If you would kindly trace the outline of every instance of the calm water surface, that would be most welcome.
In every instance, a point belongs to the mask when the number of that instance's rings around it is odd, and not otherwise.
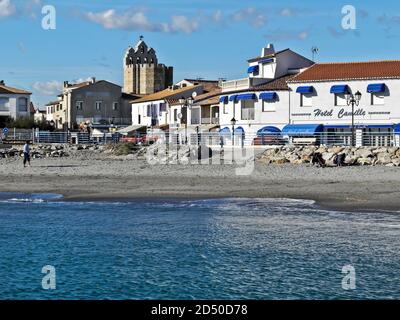
[[[0,299],[367,299],[400,298],[400,213],[382,212],[351,213],[321,210],[310,201],[254,199],[239,199],[110,203],[67,203],[52,195],[0,194]],[[57,287],[55,291],[46,291],[41,288],[42,268],[45,264],[56,267]],[[342,289],[342,268],[347,264],[356,268],[356,290],[346,291]]]

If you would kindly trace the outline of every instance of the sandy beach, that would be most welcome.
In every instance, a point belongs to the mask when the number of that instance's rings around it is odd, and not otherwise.
[[[236,197],[271,198],[290,198],[315,200],[319,205],[333,208],[353,210],[375,209],[396,210],[400,209],[400,169],[393,167],[377,166],[329,168],[319,168],[308,165],[268,165],[256,163],[252,174],[247,176],[236,176],[234,165],[151,165],[145,160],[129,159],[129,157],[111,157],[100,153],[92,154],[88,152],[71,157],[59,158],[34,159],[31,167],[23,168],[21,159],[0,159],[0,192],[61,193],[69,201],[92,200],[116,200],[144,198],[203,198]]]

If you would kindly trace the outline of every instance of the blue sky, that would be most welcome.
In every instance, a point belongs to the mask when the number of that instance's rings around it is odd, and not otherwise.
[[[122,58],[127,47],[136,43],[140,35],[144,35],[146,42],[156,50],[160,61],[175,68],[175,81],[185,78],[240,78],[246,76],[246,60],[259,55],[262,47],[271,42],[279,49],[290,48],[310,58],[312,46],[317,46],[320,50],[316,60],[320,62],[392,59],[400,59],[400,4],[395,0],[369,1],[327,1],[305,0],[301,1],[287,0],[274,1],[258,0],[239,1],[235,0],[154,0],[138,1],[116,0],[111,1],[95,0],[78,1],[74,0],[0,0],[0,33],[1,37],[0,62],[0,79],[4,79],[8,85],[33,91],[33,101],[40,106],[54,99],[62,82],[86,79],[92,76],[122,84]],[[352,4],[357,9],[357,30],[342,30],[342,6]],[[44,30],[41,26],[43,5],[52,5],[56,8],[57,30]]]

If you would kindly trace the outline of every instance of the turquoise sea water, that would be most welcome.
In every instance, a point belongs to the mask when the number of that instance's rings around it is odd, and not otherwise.
[[[0,194],[0,299],[369,299],[400,298],[400,212],[375,212],[353,213],[321,210],[310,201],[254,199],[236,199],[179,201],[169,200],[108,203],[64,202],[53,195]],[[42,289],[42,268],[45,264],[56,267],[56,290],[48,291]],[[346,265],[353,265],[356,271],[356,290],[347,291],[342,289],[342,268]]]

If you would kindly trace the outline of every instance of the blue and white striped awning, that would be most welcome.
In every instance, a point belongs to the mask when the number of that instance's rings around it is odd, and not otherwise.
[[[381,84],[372,84],[368,85],[367,90],[368,93],[378,93],[385,92],[386,88],[386,85],[383,83],[379,83]]]
[[[277,97],[278,97],[276,92],[264,92],[259,95],[259,99],[260,99],[264,101],[273,101],[277,99]]]
[[[224,103],[224,104],[228,103],[229,99],[229,97],[227,96],[221,96],[219,101],[220,103]]]
[[[331,87],[330,93],[335,94],[345,94],[350,92],[349,86],[347,85],[335,85]]]
[[[253,66],[250,66],[248,69],[248,73],[258,73],[259,71],[259,66],[257,65]]]
[[[257,98],[256,94],[252,93],[247,93],[249,94],[242,94],[238,95],[236,100],[238,101],[245,100],[256,100]]]
[[[309,94],[314,92],[314,87],[312,86],[300,86],[302,87],[298,87],[296,91],[298,93],[305,94],[309,93]]]
[[[282,133],[283,135],[294,136],[312,136],[319,133],[323,132],[324,126],[321,124],[296,124],[298,125],[290,124],[292,125],[288,125],[283,128]]]

